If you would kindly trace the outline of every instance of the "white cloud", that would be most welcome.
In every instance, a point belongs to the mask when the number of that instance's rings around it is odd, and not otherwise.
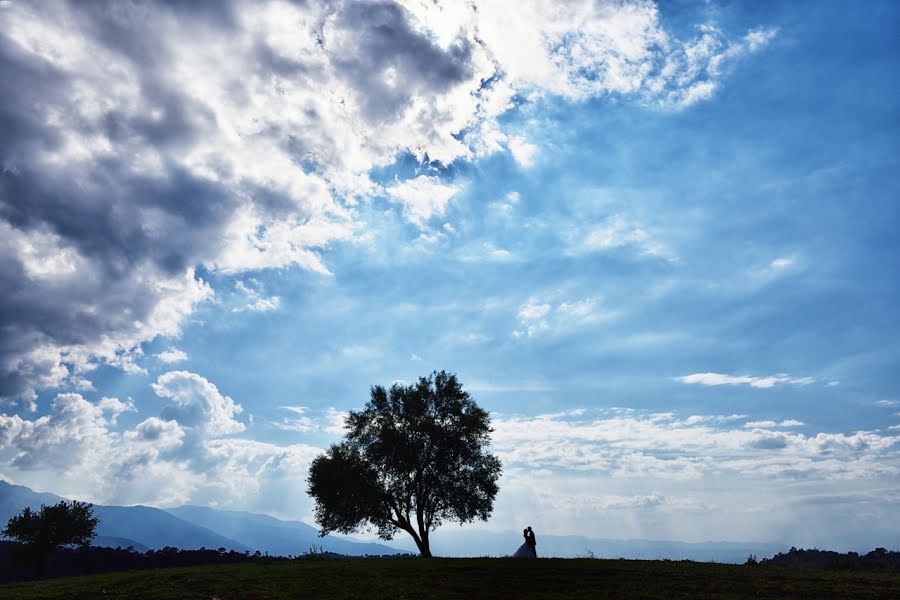
[[[244,305],[232,308],[232,312],[242,312],[246,311],[257,312],[267,312],[279,309],[281,305],[281,298],[278,296],[265,297],[258,289],[259,285],[255,280],[250,280],[252,287],[249,286],[242,281],[237,281],[234,288],[245,296]]]
[[[294,416],[285,418],[281,421],[272,423],[276,428],[289,431],[302,432],[307,432],[316,429],[317,425],[315,421],[306,415],[308,408],[303,406],[282,406],[281,409],[291,412]]]
[[[342,435],[345,431],[345,422],[348,412],[338,410],[332,407],[330,407],[324,411],[324,418],[321,429],[327,433],[335,435]]]
[[[890,450],[896,439],[871,432],[856,432],[852,434],[819,433],[807,436],[799,433],[775,432],[759,428],[734,428],[727,426],[733,419],[714,416],[700,416],[679,420],[672,414],[647,414],[627,411],[592,417],[590,413],[561,413],[528,417],[493,415],[493,446],[507,468],[517,466],[532,469],[564,469],[602,472],[614,478],[648,477],[680,480],[713,477],[729,472],[735,477],[821,478],[864,479],[900,473],[900,464]],[[759,422],[765,426],[796,427],[800,422],[787,420],[777,424],[773,421]]]
[[[415,225],[422,227],[433,217],[444,216],[448,202],[461,190],[460,186],[441,182],[437,177],[422,175],[413,179],[397,183],[385,189],[388,194],[403,205],[406,218]]]
[[[544,303],[539,304],[535,302],[530,302],[521,306],[518,313],[519,319],[523,321],[534,321],[543,319],[550,311],[552,307],[548,304]]]
[[[748,50],[754,52],[766,46],[769,42],[775,38],[778,32],[778,29],[773,27],[766,27],[749,31],[744,38]]]
[[[773,260],[770,264],[770,268],[777,270],[784,270],[790,268],[795,262],[793,258],[787,257],[780,257]]]
[[[132,403],[106,397],[95,405],[78,394],[57,394],[49,414],[29,421],[16,415],[0,414],[0,455],[5,462],[1,469],[8,479],[36,489],[48,489],[65,496],[103,503],[167,506],[189,503],[257,510],[291,518],[309,519],[310,504],[302,477],[319,448],[301,444],[282,446],[233,437],[219,437],[236,429],[233,425],[223,426],[236,409],[200,376],[186,377],[177,372],[153,387],[175,397],[173,404],[163,409],[163,417],[149,417],[129,430],[116,430],[115,415],[133,410]],[[324,411],[320,427],[331,433],[342,413],[331,409]],[[190,406],[200,406],[201,419],[183,418],[181,422],[164,414],[177,404],[177,417],[184,417]],[[210,403],[219,405],[209,411]]]
[[[575,233],[573,250],[577,253],[608,251],[613,249],[629,247],[635,249],[639,255],[660,258],[671,261],[677,261],[677,257],[653,234],[643,225],[622,215],[613,215],[601,223],[585,227]]]
[[[461,15],[454,25],[459,26],[466,22],[477,24],[479,36],[514,87],[539,89],[577,99],[608,94],[636,95],[645,101],[677,107],[686,106],[685,97],[699,87],[716,85],[726,66],[745,54],[762,49],[775,35],[775,29],[755,29],[737,42],[728,42],[720,30],[704,25],[696,38],[684,41],[673,38],[660,26],[657,5],[648,2],[605,4],[573,2],[562,5],[544,0],[528,0],[514,3],[492,2],[478,4],[475,15]],[[449,3],[437,3],[433,8],[417,7],[416,12],[438,14]]]
[[[469,246],[463,249],[462,253],[458,255],[459,259],[463,262],[470,263],[506,263],[518,261],[518,257],[510,251],[504,248],[499,247],[489,242],[485,242],[479,245]]]
[[[22,231],[12,227],[5,222],[0,221],[0,231],[6,239],[8,244],[16,246],[18,257],[24,267],[27,274],[31,279],[54,280],[64,280],[71,277],[76,277],[79,270],[87,266],[85,257],[75,248],[65,245],[65,240],[56,233],[44,231]]]
[[[524,137],[517,136],[508,139],[508,146],[514,158],[518,164],[524,168],[531,168],[534,164],[536,155],[538,154],[538,146],[528,142]]]
[[[344,420],[346,416],[346,411],[339,411],[331,406],[320,412],[320,417],[315,419],[309,416],[309,408],[302,406],[282,406],[281,409],[291,412],[294,416],[288,417],[279,422],[271,422],[274,427],[284,430],[304,433],[318,431],[333,434],[342,434],[344,429]]]
[[[696,373],[675,378],[675,380],[687,384],[698,384],[706,386],[735,385],[748,385],[755,388],[770,388],[782,384],[806,386],[814,383],[815,379],[811,377],[792,377],[786,374],[781,374],[766,376],[736,376],[710,372]]]
[[[112,449],[114,440],[107,430],[109,423],[102,408],[89,402],[77,393],[61,393],[52,401],[51,414],[32,421],[27,421],[12,417],[6,417],[7,440],[6,444],[17,448],[18,452],[10,463],[13,467],[23,470],[47,468],[63,470],[96,460],[96,457],[108,454]]]
[[[119,415],[126,412],[137,412],[133,399],[129,398],[125,402],[113,397],[104,397],[96,404],[102,411],[109,414],[108,420],[111,424],[115,425]]]
[[[744,424],[744,428],[763,428],[786,427],[796,427],[803,426],[804,423],[797,420],[790,419],[779,422],[770,420],[756,421],[749,421]]]
[[[244,424],[236,420],[236,416],[244,410],[228,396],[223,396],[215,385],[199,375],[185,371],[172,371],[162,374],[151,386],[157,395],[171,400],[170,404],[165,407],[162,413],[163,418],[176,420],[180,425],[198,428],[211,435],[218,435],[242,432],[246,428]]]
[[[615,312],[601,309],[601,301],[597,298],[586,298],[575,300],[553,301],[549,302],[531,298],[524,304],[520,306],[517,315],[520,328],[513,331],[513,337],[533,337],[543,334],[558,334],[567,332],[579,327],[598,323],[615,317]]]
[[[165,363],[172,363],[186,361],[190,357],[182,350],[171,347],[166,350],[155,355],[159,360]]]

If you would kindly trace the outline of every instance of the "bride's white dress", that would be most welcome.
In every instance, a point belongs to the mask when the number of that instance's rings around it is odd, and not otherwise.
[[[512,557],[515,558],[536,558],[536,553],[534,549],[529,545],[527,543],[523,543],[515,552]]]

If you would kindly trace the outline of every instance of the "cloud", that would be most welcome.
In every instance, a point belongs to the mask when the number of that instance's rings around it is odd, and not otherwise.
[[[12,480],[37,489],[50,489],[62,495],[101,503],[167,505],[215,503],[221,507],[235,506],[297,518],[307,518],[310,507],[301,474],[305,473],[312,458],[322,450],[302,443],[282,446],[234,437],[220,437],[236,429],[233,424],[223,427],[230,399],[218,397],[215,387],[198,376],[184,377],[183,371],[160,377],[165,394],[172,391],[173,403],[163,409],[162,416],[145,418],[132,429],[117,429],[114,416],[133,409],[131,403],[107,397],[94,404],[79,394],[56,394],[49,414],[32,420],[0,413],[0,456],[4,457],[3,473]],[[220,404],[218,419],[213,409],[196,411],[205,417],[196,420],[185,405],[208,404],[210,399]],[[336,411],[325,411],[321,426],[328,431],[333,430]]]
[[[387,188],[386,190],[390,197],[398,201],[403,205],[406,218],[415,225],[422,227],[433,217],[444,216],[448,202],[461,190],[460,186],[442,183],[437,177],[422,175],[414,179],[401,182]]]
[[[156,394],[172,401],[163,410],[161,415],[164,419],[177,421],[181,425],[200,429],[211,435],[219,435],[242,432],[247,426],[236,420],[236,416],[244,410],[228,396],[223,396],[214,384],[199,375],[185,371],[172,371],[162,374],[151,386]]]
[[[281,409],[291,412],[294,416],[285,418],[278,422],[272,422],[273,426],[279,429],[303,433],[308,432],[319,431],[331,434],[343,434],[346,411],[339,411],[331,407],[319,412],[321,417],[315,419],[309,416],[309,408],[302,406],[282,406]]]
[[[744,37],[744,42],[747,48],[750,52],[754,52],[764,47],[775,38],[778,32],[778,29],[773,27],[764,27],[749,31]]]
[[[185,435],[185,429],[179,425],[176,420],[164,420],[157,417],[149,417],[137,425],[134,431],[125,433],[125,438],[137,442],[152,444],[154,448],[161,450],[169,450],[181,446]]]
[[[621,248],[634,249],[639,256],[660,258],[669,261],[677,261],[675,254],[645,225],[623,215],[612,215],[601,222],[580,227],[570,237],[571,251],[577,254],[609,251]]]
[[[348,412],[338,410],[332,407],[328,407],[324,412],[324,418],[320,428],[327,433],[335,435],[342,435],[345,431],[345,423]]]
[[[739,479],[756,477],[777,478],[859,479],[876,478],[900,472],[900,465],[892,452],[896,439],[873,432],[801,434],[731,426],[735,419],[728,416],[696,416],[680,420],[673,414],[651,414],[634,411],[614,412],[584,411],[539,415],[533,417],[493,415],[493,446],[505,466],[535,469],[563,469],[601,473],[614,478],[633,478],[648,477],[672,480],[696,480],[728,474]],[[796,420],[782,421],[781,428],[798,426]]]
[[[787,436],[781,433],[762,430],[755,430],[752,439],[748,440],[747,445],[752,448],[767,450],[779,450],[787,447],[790,440]]]
[[[799,420],[789,419],[778,422],[769,420],[757,421],[749,421],[744,424],[744,428],[762,428],[785,427],[797,427],[802,426],[805,424]]]
[[[105,418],[103,408],[89,402],[78,393],[57,394],[51,405],[51,415],[31,421],[16,420],[6,416],[7,445],[15,446],[19,450],[9,465],[22,470],[49,468],[62,470],[93,461],[95,457],[109,453],[114,441],[108,430],[109,421]]]
[[[296,474],[307,472],[310,461],[322,450],[302,444],[283,446],[239,438],[212,439],[187,447],[187,433],[176,422],[150,417],[131,430],[120,433],[108,429],[101,423],[95,428],[77,435],[77,426],[62,419],[57,419],[11,441],[20,450],[20,460],[9,463],[7,470],[19,482],[40,489],[52,488],[56,493],[94,502],[124,504],[140,503],[161,506],[213,503],[220,507],[238,507],[293,518],[309,518],[310,503],[305,494],[305,484]],[[45,440],[50,434],[65,434],[66,444],[52,444]],[[52,455],[37,461],[31,461],[34,451]],[[41,441],[33,439],[37,434],[44,437]]]
[[[773,260],[770,264],[770,268],[777,270],[784,270],[790,268],[795,262],[793,258],[787,257],[780,257]]]
[[[285,418],[281,421],[272,423],[276,428],[289,431],[302,432],[307,432],[316,429],[316,423],[309,417],[304,414],[308,411],[308,407],[298,406],[282,406],[281,409],[291,412],[294,416]]]
[[[464,248],[463,253],[459,254],[459,260],[466,263],[509,263],[519,261],[518,257],[507,249],[499,247],[490,242],[485,242],[480,244],[471,244]]]
[[[524,137],[517,136],[508,139],[508,146],[514,158],[519,165],[524,168],[528,168],[534,165],[535,158],[538,153],[538,146],[528,142]]]
[[[102,411],[109,414],[108,418],[111,424],[115,425],[118,416],[123,413],[128,412],[138,412],[132,399],[128,398],[125,402],[113,397],[104,397],[96,404]]]
[[[246,311],[255,312],[266,312],[278,310],[281,305],[281,298],[278,296],[265,297],[260,291],[247,286],[243,281],[237,281],[234,288],[244,295],[247,303],[242,306],[232,308],[232,312],[242,312]],[[251,280],[251,284],[258,287],[259,285],[255,280]]]
[[[786,374],[781,374],[766,376],[735,376],[724,374],[708,372],[704,373],[696,373],[675,378],[675,380],[687,384],[698,384],[706,386],[735,385],[748,385],[755,388],[769,388],[783,384],[804,386],[814,383],[815,379],[811,377],[791,377]]]
[[[184,361],[188,360],[188,355],[182,350],[171,347],[166,350],[155,355],[159,360],[167,364]]]
[[[545,302],[532,297],[524,304],[520,306],[517,315],[520,327],[512,332],[513,337],[534,337],[544,334],[560,334],[573,330],[578,327],[599,323],[614,317],[615,313],[601,308],[601,301],[597,298],[585,298],[577,300],[572,300]]]

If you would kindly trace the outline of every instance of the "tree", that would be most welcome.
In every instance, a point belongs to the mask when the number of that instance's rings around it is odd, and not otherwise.
[[[6,537],[14,539],[22,543],[35,558],[38,577],[43,576],[46,561],[50,554],[59,547],[71,545],[86,546],[90,544],[95,535],[95,529],[99,521],[92,513],[92,504],[75,501],[69,502],[64,500],[53,506],[42,505],[38,512],[34,512],[30,507],[26,507],[21,513],[10,518],[2,533]]]
[[[500,460],[487,452],[491,431],[489,415],[462,388],[455,375],[440,371],[409,386],[395,384],[388,390],[381,386],[372,386],[370,399],[361,412],[351,411],[345,421],[347,432],[344,440],[313,460],[309,471],[308,492],[315,502],[315,517],[322,535],[332,532],[351,533],[365,527],[375,527],[381,539],[390,540],[401,529],[414,539],[422,557],[430,557],[429,533],[445,521],[471,522],[476,519],[487,520],[493,509],[501,468]]]

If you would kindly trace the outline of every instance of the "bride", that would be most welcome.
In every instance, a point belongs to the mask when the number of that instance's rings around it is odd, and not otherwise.
[[[525,541],[515,552],[512,556],[514,558],[537,558],[535,547],[530,544],[528,528],[522,531]]]

